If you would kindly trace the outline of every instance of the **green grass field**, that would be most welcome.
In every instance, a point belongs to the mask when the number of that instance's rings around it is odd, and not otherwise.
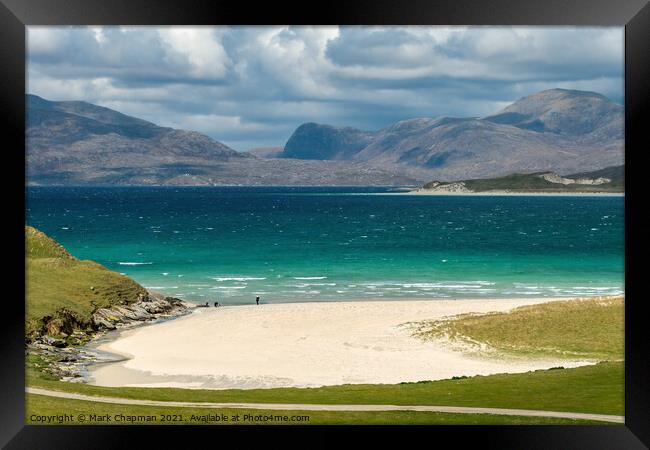
[[[144,288],[129,278],[107,269],[92,261],[82,261],[73,257],[61,246],[43,233],[31,227],[26,227],[26,334],[30,335],[43,327],[46,320],[59,317],[67,312],[72,314],[81,327],[89,326],[92,313],[96,308],[137,301],[138,296],[146,292]]]
[[[167,388],[103,387],[77,383],[62,382],[48,379],[34,367],[27,368],[27,385],[36,387],[101,396],[167,401],[287,403],[432,405],[489,407],[577,412],[622,415],[624,410],[624,366],[622,362],[610,362],[570,369],[559,369],[538,371],[519,374],[502,374],[436,381],[388,385],[348,385],[313,388],[284,388],[241,390],[211,390]]]
[[[565,357],[616,361],[624,358],[624,297],[604,297],[551,302],[537,305],[523,306],[506,313],[468,314],[457,316],[451,319],[420,323],[413,332],[422,339],[436,338],[445,336],[456,342],[471,345],[475,343],[487,344],[493,349],[505,354],[532,357]]]
[[[69,414],[70,420],[61,424],[103,424],[122,425],[126,424],[155,425],[199,425],[203,424],[218,425],[276,425],[280,424],[305,425],[327,424],[334,425],[355,424],[359,425],[382,424],[388,425],[395,424],[480,425],[498,424],[523,425],[529,424],[542,425],[568,424],[573,425],[604,424],[600,422],[580,420],[510,416],[486,414],[461,414],[401,411],[379,412],[284,411],[236,409],[178,408],[131,405],[127,406],[57,398],[28,394],[25,423],[30,424],[43,424],[43,419],[36,416],[54,416]],[[272,420],[255,420],[255,416],[272,417]],[[219,419],[205,417],[209,415],[219,416]],[[106,422],[106,416],[111,418],[111,422]],[[234,419],[234,415],[238,416],[239,420]],[[82,414],[83,420],[79,419]]]

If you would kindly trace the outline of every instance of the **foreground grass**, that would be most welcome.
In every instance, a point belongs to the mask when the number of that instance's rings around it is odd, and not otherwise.
[[[67,383],[45,378],[36,370],[28,367],[27,385],[36,387],[101,396],[168,401],[213,402],[299,403],[320,404],[374,404],[468,406],[579,412],[619,415],[624,415],[624,366],[622,362],[608,362],[595,365],[569,369],[542,370],[520,374],[504,374],[435,381],[389,385],[347,385],[316,388],[286,388],[239,390],[211,390],[166,388],[102,387],[76,383]]]
[[[415,331],[415,335],[425,338],[449,337],[453,341],[468,344],[481,343],[506,354],[528,356],[581,358],[603,360],[622,360],[624,353],[624,299],[622,296],[558,301],[519,307],[509,312],[482,314],[466,314],[457,316],[451,319],[420,323]]]
[[[62,424],[141,424],[198,425],[202,424],[219,425],[241,425],[280,424],[304,425],[327,424],[436,424],[442,425],[535,424],[551,425],[564,424],[579,425],[604,423],[591,421],[564,419],[508,416],[487,414],[458,414],[402,411],[380,412],[298,411],[251,410],[245,409],[179,408],[132,405],[118,405],[77,400],[54,398],[46,396],[27,394],[25,423],[30,424],[47,424],[45,416],[69,415]],[[260,420],[258,416],[265,416],[266,420]],[[234,416],[238,416],[239,420],[234,420]]]
[[[43,326],[45,319],[56,318],[64,311],[70,312],[82,326],[90,324],[91,315],[96,308],[107,307],[116,304],[133,302],[142,294],[146,292],[144,288],[129,278],[109,270],[95,262],[78,260],[71,255],[60,245],[43,233],[31,227],[26,227],[26,333],[29,335]]]

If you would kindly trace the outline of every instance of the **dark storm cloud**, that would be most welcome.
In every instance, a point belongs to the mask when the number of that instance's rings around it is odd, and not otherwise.
[[[199,130],[239,150],[257,146],[282,145],[299,124],[309,121],[377,129],[406,118],[441,116],[481,116],[490,114],[523,96],[545,89],[557,87],[596,91],[622,103],[623,97],[623,28],[474,27],[53,27],[28,27],[28,91],[52,100],[84,100],[106,106],[162,125]]]

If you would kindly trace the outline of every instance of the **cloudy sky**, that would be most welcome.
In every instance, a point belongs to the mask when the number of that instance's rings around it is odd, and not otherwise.
[[[200,131],[240,151],[256,147],[283,145],[297,126],[310,121],[375,130],[406,118],[446,116],[481,116],[491,114],[522,96],[555,87],[595,91],[623,103],[624,28],[476,27],[273,27],[28,27],[28,92],[53,100],[85,100],[166,126]]]

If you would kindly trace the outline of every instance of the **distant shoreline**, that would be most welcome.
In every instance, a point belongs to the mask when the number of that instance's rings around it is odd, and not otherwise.
[[[565,191],[554,192],[536,191],[515,192],[498,190],[474,192],[449,192],[430,190],[408,186],[366,185],[234,185],[230,184],[218,185],[49,185],[27,184],[27,188],[107,188],[111,189],[118,188],[220,188],[319,188],[323,189],[332,188],[351,188],[358,189],[362,188],[391,189],[391,192],[351,192],[351,194],[358,195],[413,195],[436,196],[574,196],[578,197],[585,196],[620,197],[625,197],[625,192],[607,192]]]
[[[553,192],[534,191],[526,192],[496,191],[468,192],[450,192],[419,189],[407,192],[396,193],[402,195],[413,195],[436,196],[536,196],[583,197],[587,196],[594,197],[625,197],[625,192],[573,192],[569,191]]]

